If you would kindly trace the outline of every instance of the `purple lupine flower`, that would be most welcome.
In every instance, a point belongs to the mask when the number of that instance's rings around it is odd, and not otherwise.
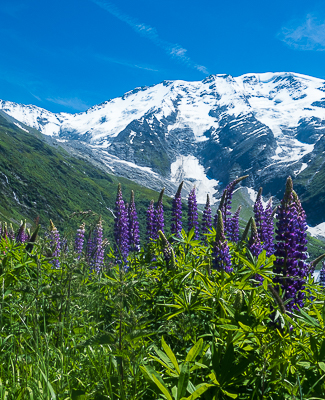
[[[229,231],[229,240],[235,243],[237,243],[239,240],[239,215],[241,210],[241,206],[238,207],[238,208],[231,219],[231,221]]]
[[[230,183],[228,184],[223,193],[222,199],[219,205],[218,211],[219,210],[221,210],[224,226],[225,235],[228,236],[229,234],[229,230],[231,229],[230,224],[231,226],[231,211],[230,213],[231,208],[232,198],[234,191],[236,185],[244,179],[248,177],[248,175],[246,175],[236,179]],[[215,226],[217,226],[217,214],[215,217]]]
[[[218,270],[224,270],[227,272],[232,272],[233,269],[231,265],[231,259],[227,240],[226,240],[224,232],[223,220],[221,210],[218,210],[218,223],[216,233],[216,237],[214,246],[213,257],[213,267]]]
[[[75,239],[75,251],[77,254],[78,255],[77,257],[79,260],[82,254],[83,247],[85,236],[85,223],[82,223],[77,231]]]
[[[155,212],[154,216],[155,234],[154,238],[157,238],[158,236],[158,232],[160,229],[163,233],[164,231],[164,216],[163,201],[163,197],[165,188],[163,188],[160,193]]]
[[[325,287],[325,263],[323,260],[322,265],[322,267],[319,274],[320,278],[320,285],[323,287]]]
[[[183,184],[183,180],[178,188],[172,203],[172,218],[171,233],[177,235],[175,236],[180,237],[180,235],[182,228],[182,207],[181,192]]]
[[[140,236],[138,219],[134,199],[134,193],[132,189],[131,193],[131,197],[130,202],[128,209],[128,213],[129,233],[129,237],[130,251],[136,251],[136,252],[140,251]]]
[[[154,204],[154,200],[151,200],[150,204],[147,210],[147,228],[146,232],[147,236],[147,240],[149,243],[151,239],[155,239],[156,232],[155,227],[155,215]]]
[[[100,216],[98,222],[96,225],[93,234],[93,242],[94,248],[93,265],[94,267],[96,272],[98,273],[103,265],[104,259],[104,254],[103,237],[103,233],[102,220]]]
[[[50,222],[50,233],[51,245],[54,249],[52,253],[53,260],[52,258],[51,262],[56,268],[60,268],[60,263],[59,259],[61,252],[61,245],[60,236],[59,232],[53,223],[51,219]]]
[[[123,198],[121,188],[121,184],[118,185],[117,195],[115,205],[115,215],[114,234],[116,246],[115,248],[116,260],[119,263],[124,262],[127,266],[127,259],[129,252],[129,240],[128,223],[128,219],[124,201]]]
[[[95,251],[95,244],[93,238],[92,231],[90,231],[88,237],[86,248],[86,259],[88,264],[92,267],[93,265],[93,259]]]
[[[253,208],[254,213],[254,217],[258,234],[262,242],[264,241],[265,231],[266,226],[265,221],[265,212],[262,201],[262,187],[261,187],[258,192]]]
[[[303,242],[305,240],[304,233],[304,213],[295,199],[293,193],[293,187],[291,177],[288,177],[286,184],[286,189],[285,194],[277,211],[277,222],[275,252],[276,260],[274,264],[274,272],[281,275],[274,278],[274,282],[280,284],[284,293],[284,299],[290,301],[286,304],[286,308],[289,312],[299,307],[303,307],[304,292],[302,292],[304,288],[306,271],[306,267],[304,262],[305,254],[304,250],[305,246]]]
[[[251,253],[254,257],[258,257],[260,253],[261,253],[263,249],[261,243],[257,228],[254,218],[252,218],[251,221],[251,233],[248,244],[248,247]]]
[[[274,210],[272,210],[272,198],[270,198],[266,206],[264,215],[265,217],[265,226],[264,230],[263,235],[261,239],[263,243],[263,247],[266,251],[266,255],[269,257],[270,256],[274,253],[274,236],[273,238],[274,232]]]
[[[195,185],[189,194],[188,201],[188,231],[190,231],[193,227],[194,229],[194,239],[197,240],[199,239],[199,226],[198,221],[197,202],[195,190]]]
[[[25,222],[22,222],[17,234],[16,238],[16,242],[19,243],[24,243],[28,241],[28,235],[26,231],[26,220],[23,221]]]
[[[208,193],[207,195],[207,199],[205,207],[203,213],[201,228],[201,237],[202,241],[206,241],[207,239],[206,235],[212,228],[212,215],[210,203],[210,199]]]

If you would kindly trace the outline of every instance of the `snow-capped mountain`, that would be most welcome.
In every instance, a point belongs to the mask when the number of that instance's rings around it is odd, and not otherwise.
[[[250,174],[244,185],[257,189],[263,185],[265,194],[282,194],[286,176],[291,175],[301,187],[308,187],[325,161],[325,80],[294,73],[263,73],[259,74],[247,74],[237,77],[226,75],[212,75],[202,81],[195,82],[177,81],[166,81],[150,87],[137,88],[118,98],[107,101],[80,114],[53,113],[35,106],[18,104],[0,100],[0,109],[24,124],[32,127],[51,137],[73,152],[105,165],[108,169],[154,189],[159,189],[164,185],[171,194],[179,182],[184,179],[188,190],[194,183],[197,187],[200,201],[204,202],[207,192],[217,197],[225,185],[236,176]]]

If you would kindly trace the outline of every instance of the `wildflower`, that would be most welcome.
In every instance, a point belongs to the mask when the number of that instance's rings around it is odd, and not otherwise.
[[[151,200],[150,204],[147,210],[147,231],[146,229],[147,237],[147,241],[150,241],[151,239],[155,239],[155,215],[154,204],[154,200]]]
[[[305,233],[305,215],[298,198],[294,193],[290,176],[287,180],[285,194],[277,211],[277,222],[275,252],[276,260],[274,264],[274,272],[281,275],[274,278],[274,282],[280,284],[284,292],[285,300],[291,299],[286,305],[286,310],[291,311],[299,307],[303,307],[303,303],[304,295],[303,291],[306,277],[306,266],[304,260],[306,256],[305,252],[307,241]]]
[[[137,213],[134,200],[134,193],[132,189],[131,193],[131,197],[130,202],[128,209],[128,214],[129,234],[129,238],[130,250],[133,251],[140,251],[140,240],[139,225],[138,220]]]
[[[193,227],[194,229],[194,239],[197,240],[199,239],[199,229],[198,220],[197,203],[195,191],[195,187],[194,187],[189,194],[188,201],[188,228],[189,232]]]
[[[251,235],[248,243],[248,247],[251,253],[254,257],[258,257],[258,256],[262,251],[262,247],[259,236],[254,218],[252,218],[251,223]]]
[[[28,235],[26,231],[26,220],[23,221],[25,222],[21,222],[21,225],[18,231],[16,238],[16,242],[19,243],[24,243],[28,241]]]
[[[115,251],[116,255],[116,259],[118,263],[125,262],[123,263],[127,264],[127,259],[129,251],[129,240],[128,223],[128,219],[124,201],[122,196],[121,185],[120,183],[118,186],[116,201],[115,204],[115,212],[116,218],[115,216],[114,234],[116,246]]]
[[[85,223],[83,223],[77,230],[75,241],[75,251],[78,255],[78,258],[79,260],[82,254],[83,247],[85,235]]]
[[[210,201],[209,195],[207,193],[207,198],[205,207],[203,213],[201,228],[201,236],[202,240],[206,241],[206,236],[205,236],[212,228],[212,219]]]
[[[163,233],[164,231],[164,219],[163,200],[163,196],[165,188],[163,188],[160,193],[155,212],[154,222],[155,228],[155,238],[157,238],[158,232],[160,229]]]
[[[229,232],[231,228],[231,211],[230,213],[231,207],[232,199],[234,191],[236,185],[244,179],[248,177],[248,175],[246,175],[236,179],[230,183],[228,184],[223,193],[223,194],[218,210],[221,210],[224,226],[225,235],[228,236]],[[217,226],[218,213],[217,215],[216,213],[215,220],[215,226]]]
[[[322,267],[319,274],[320,280],[319,278],[320,284],[321,286],[325,287],[325,262],[322,262]]]
[[[229,225],[229,237],[230,241],[237,243],[239,239],[239,215],[241,210],[241,206],[240,205],[231,219],[231,223]]]
[[[183,182],[181,182],[176,193],[172,203],[172,218],[171,233],[174,234],[179,237],[182,229],[182,209],[181,192],[183,184]]]
[[[233,269],[231,265],[231,260],[229,250],[228,243],[225,237],[223,221],[221,210],[218,210],[218,222],[213,254],[214,258],[213,263],[214,268],[219,270],[223,269],[227,272],[232,272]]]
[[[103,235],[103,234],[102,220],[100,216],[98,222],[96,225],[93,234],[93,244],[94,252],[93,261],[93,265],[97,273],[98,272],[99,272],[103,264],[104,256]]]
[[[175,256],[174,251],[171,245],[168,241],[163,232],[162,231],[158,231],[158,233],[160,240],[161,240],[163,249],[162,249],[164,257],[165,260],[167,265],[167,269],[174,269],[176,264]]]

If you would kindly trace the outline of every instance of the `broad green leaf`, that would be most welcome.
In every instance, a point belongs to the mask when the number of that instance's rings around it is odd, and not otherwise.
[[[203,340],[201,337],[190,350],[187,355],[185,361],[188,362],[194,361],[195,359],[200,353],[202,349],[203,345]]]
[[[236,399],[238,396],[238,394],[231,393],[225,390],[221,389],[224,394],[225,394],[229,397],[233,399]]]
[[[177,400],[178,400],[186,394],[186,391],[188,384],[190,376],[190,366],[189,362],[184,362],[181,367],[181,369],[178,382],[177,393]]]
[[[321,369],[325,372],[325,363],[323,362],[319,362],[318,364]]]
[[[257,262],[257,268],[259,268],[265,263],[266,259],[266,250],[264,250],[259,254]]]
[[[156,376],[153,375],[152,378],[155,383],[164,395],[166,396],[167,400],[173,400],[171,395],[166,386],[157,379]]]
[[[178,363],[174,354],[168,345],[165,341],[163,335],[161,341],[162,342],[162,346],[165,352],[169,358],[170,360],[173,364],[177,372],[180,373],[180,369]]]
[[[205,383],[199,387],[188,397],[186,398],[184,397],[180,400],[195,400],[198,398],[206,391],[211,387],[214,387],[215,385]]]

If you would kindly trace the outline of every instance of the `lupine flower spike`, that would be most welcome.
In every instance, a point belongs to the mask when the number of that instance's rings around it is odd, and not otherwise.
[[[160,229],[163,233],[164,231],[164,216],[163,201],[163,197],[165,189],[166,188],[163,188],[160,193],[155,212],[155,217],[154,221],[155,225],[155,229],[156,233],[155,234],[155,238],[157,238],[158,232]]]
[[[220,270],[224,270],[227,272],[232,272],[233,269],[231,265],[231,260],[229,250],[228,243],[225,237],[224,231],[223,220],[221,210],[218,210],[218,223],[216,233],[216,238],[214,246],[213,258],[213,265],[215,269]]]
[[[301,207],[297,202],[293,193],[293,187],[291,177],[288,177],[286,184],[286,189],[284,197],[280,205],[277,210],[277,222],[275,252],[276,260],[274,264],[274,272],[280,275],[274,278],[274,282],[280,284],[284,293],[284,299],[290,301],[286,304],[286,308],[289,312],[299,307],[303,307],[303,303],[304,295],[303,291],[306,277],[306,267],[304,262],[305,256],[305,240],[304,233],[299,232],[303,224],[303,211]]]
[[[320,271],[320,284],[324,289],[325,285],[325,262],[323,262],[322,265],[322,267]]]
[[[96,273],[97,271],[98,273],[103,265],[104,256],[103,235],[103,234],[102,220],[100,216],[97,224],[96,224],[93,235],[94,249],[93,265],[95,269]]]
[[[147,231],[146,229],[147,236],[147,240],[149,243],[151,239],[155,239],[156,234],[155,225],[155,215],[154,204],[154,200],[151,200],[150,204],[147,210]]]
[[[172,203],[172,218],[171,233],[177,235],[175,236],[179,237],[182,229],[182,210],[181,189],[182,191],[183,182],[181,182],[176,193]]]
[[[207,240],[206,235],[212,228],[212,219],[210,201],[209,195],[207,193],[207,198],[205,207],[203,213],[201,228],[201,238],[204,242],[205,241]]]
[[[129,233],[129,237],[130,251],[136,251],[136,252],[140,251],[140,239],[139,226],[136,208],[134,200],[134,193],[132,189],[131,193],[131,197],[130,202],[128,209],[128,213]]]
[[[241,206],[240,205],[231,219],[229,234],[229,237],[230,241],[237,243],[239,239],[239,215],[241,210]]]
[[[254,218],[252,218],[251,221],[251,235],[248,243],[248,247],[251,253],[254,257],[258,257],[258,256],[262,251],[262,247],[259,236]]]
[[[197,202],[195,190],[195,186],[189,194],[188,201],[188,228],[189,232],[193,227],[194,229],[194,239],[197,240],[199,239],[199,226],[198,221]]]
[[[25,222],[22,222],[17,234],[16,238],[16,242],[19,243],[24,243],[28,241],[28,234],[26,232],[26,220],[23,221]]]
[[[231,222],[231,217],[230,219],[231,214],[230,209],[231,211],[231,206],[233,193],[236,185],[244,179],[248,177],[248,175],[246,175],[236,179],[227,185],[227,186],[225,190],[225,196],[223,196],[223,201],[219,204],[219,208],[217,209],[221,210],[224,224],[225,235],[228,236],[229,234]]]
[[[53,260],[51,262],[56,268],[60,268],[60,263],[59,259],[61,252],[61,246],[60,235],[57,229],[53,223],[51,219],[50,222],[50,231],[51,245],[54,249],[52,253]]]
[[[128,220],[127,213],[125,208],[125,204],[122,196],[121,185],[120,183],[118,186],[116,201],[115,204],[115,217],[114,234],[116,246],[115,247],[116,260],[119,264],[123,261],[126,266],[127,264],[127,259],[129,252],[129,243]]]
[[[168,241],[163,232],[162,231],[158,231],[158,235],[160,240],[161,240],[162,246],[163,255],[167,265],[167,269],[174,269],[176,265],[175,254],[173,249],[171,245]]]
[[[77,256],[79,260],[82,254],[83,247],[85,235],[85,223],[83,223],[77,230],[75,241],[75,251],[77,254]]]

